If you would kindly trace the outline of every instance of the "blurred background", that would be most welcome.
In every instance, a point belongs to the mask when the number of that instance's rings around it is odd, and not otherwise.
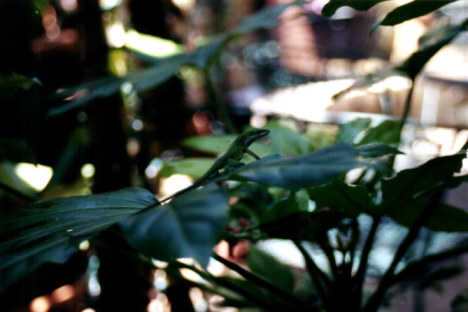
[[[175,74],[159,83],[151,82],[157,75],[127,79],[132,73],[146,69],[181,52],[194,53],[200,42],[235,29],[241,20],[265,7],[292,2],[285,0],[151,0],[0,0],[0,74],[6,87],[9,80],[22,81],[21,90],[5,87],[0,88],[0,147],[3,157],[0,166],[0,205],[6,207],[40,197],[49,198],[105,192],[129,186],[142,186],[157,194],[170,194],[182,181],[161,180],[157,175],[160,165],[157,160],[199,155],[180,145],[183,139],[192,136],[241,130],[247,126],[260,127],[273,118],[292,124],[299,129],[332,126],[361,117],[378,121],[401,118],[411,82],[400,76],[391,76],[374,85],[334,97],[338,93],[349,88],[356,79],[403,61],[418,49],[418,38],[436,26],[460,22],[468,14],[468,1],[457,1],[436,12],[393,27],[380,27],[369,37],[369,30],[387,11],[406,1],[387,1],[364,13],[344,8],[328,19],[319,15],[327,0],[312,0],[301,6],[288,7],[280,16],[281,23],[277,27],[255,31],[231,41],[211,68],[212,82],[201,72],[189,66],[178,68]],[[466,33],[439,52],[430,62],[416,81],[409,121],[403,136],[403,150],[411,156],[400,167],[412,166],[435,156],[451,154],[460,149],[468,137],[468,71],[467,38]],[[100,261],[110,261],[109,271],[99,274],[114,274],[116,279],[125,280],[124,263],[114,263],[116,259],[101,253],[99,260],[84,243],[81,253],[72,258],[64,268],[52,265],[41,272],[39,278],[1,296],[7,311],[94,311],[88,303],[101,294],[96,272]],[[151,311],[169,311],[166,295],[156,290],[168,286],[164,271],[144,267],[137,270],[154,276],[154,285],[145,285],[152,301],[140,302]],[[216,107],[210,89],[210,82],[214,87],[230,118],[228,123]],[[468,208],[466,191],[460,190],[449,198],[455,205]],[[426,311],[439,311],[437,304],[446,305],[451,297],[434,294],[434,301]],[[199,311],[208,311],[202,294],[192,291],[191,300],[199,301]],[[412,305],[403,299],[397,306],[398,312]]]

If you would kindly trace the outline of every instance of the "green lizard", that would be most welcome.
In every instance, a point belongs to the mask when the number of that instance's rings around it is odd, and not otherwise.
[[[203,175],[191,185],[162,200],[161,204],[174,197],[195,189],[209,182],[213,178],[219,175],[222,169],[229,171],[244,164],[240,162],[244,154],[248,154],[256,159],[260,159],[257,155],[248,149],[252,143],[259,139],[268,135],[270,131],[265,129],[254,129],[245,132],[238,136],[230,145],[225,153],[223,153]]]

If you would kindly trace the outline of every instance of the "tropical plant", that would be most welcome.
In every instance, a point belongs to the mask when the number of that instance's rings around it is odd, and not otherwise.
[[[441,202],[444,191],[458,186],[466,181],[467,175],[458,175],[466,155],[466,146],[455,154],[435,158],[415,167],[394,173],[393,166],[402,130],[408,116],[413,91],[411,87],[401,122],[387,121],[372,127],[370,120],[361,119],[342,125],[336,133],[327,135],[324,146],[317,147],[303,134],[274,122],[266,124],[271,133],[267,141],[253,144],[252,149],[263,158],[216,176],[205,186],[176,197],[167,204],[161,205],[151,192],[140,188],[128,188],[106,193],[36,201],[3,211],[0,223],[0,288],[2,292],[23,277],[49,262],[64,263],[77,251],[81,242],[94,239],[104,232],[119,229],[119,234],[147,260],[155,259],[167,262],[165,269],[172,276],[183,279],[180,268],[196,272],[202,281],[185,280],[190,285],[224,297],[223,304],[247,310],[280,311],[376,311],[388,298],[389,290],[398,285],[420,289],[433,287],[440,281],[460,273],[460,268],[438,266],[444,262],[468,251],[468,243],[464,241],[432,254],[411,258],[408,254],[421,232],[468,232],[468,213],[462,209]],[[136,90],[144,90],[157,85],[175,75],[183,65],[201,69],[213,97],[219,98],[210,77],[212,66],[229,42],[248,32],[277,25],[279,14],[288,6],[278,6],[265,9],[246,19],[236,28],[199,47],[194,54],[178,53],[167,58],[153,58],[155,64],[121,78],[109,77],[60,92],[59,96],[68,97],[83,89],[84,96],[48,111],[51,117],[83,105],[94,98],[108,96],[118,91],[124,82],[130,82]],[[404,75],[414,81],[430,58],[468,27],[466,21],[432,32],[421,39],[420,50],[392,69],[365,77],[352,87],[364,87],[390,75]],[[382,227],[389,224],[398,225],[407,230],[384,271],[378,273],[378,282],[372,291],[368,287],[372,252]],[[254,246],[258,242],[270,239],[283,239],[292,242],[303,257],[305,269],[298,277],[290,267]],[[397,8],[374,26],[393,25],[433,11],[453,1],[421,1],[415,0]],[[241,241],[249,241],[252,245],[247,257],[247,268],[228,260],[213,252],[213,247],[221,240],[227,240],[232,247]],[[166,160],[160,172],[162,176],[180,172],[200,176],[213,160],[204,159]],[[212,153],[223,152],[235,136],[231,135],[194,138],[186,141],[187,145]],[[357,10],[367,10],[382,1],[350,1],[330,0],[321,13],[329,17],[341,6],[349,6]],[[242,277],[217,276],[206,270],[211,257]],[[0,79],[18,89],[31,87],[36,81],[15,74]],[[2,185],[18,194],[27,193],[23,186],[7,180]],[[233,128],[221,102],[217,100],[219,110],[228,128]],[[190,265],[177,259],[191,257],[198,265]],[[10,158],[7,150],[2,150],[0,155],[6,159]],[[22,147],[17,141],[10,146]]]

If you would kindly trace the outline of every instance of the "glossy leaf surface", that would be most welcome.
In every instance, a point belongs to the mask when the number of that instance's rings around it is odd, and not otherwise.
[[[118,191],[96,195],[82,196],[49,200],[35,203],[16,208],[8,214],[3,215],[0,221],[0,236],[3,240],[0,244],[0,290],[7,286],[26,273],[36,269],[45,262],[51,262],[64,263],[77,249],[80,242],[87,239],[145,207],[156,202],[154,196],[146,190],[129,188]]]
[[[125,236],[134,247],[147,256],[164,261],[171,261],[183,257],[194,257],[201,265],[206,266],[220,232],[225,227],[228,207],[228,200],[225,191],[219,188],[206,186],[202,189],[184,194],[176,198],[167,204],[149,209],[124,220],[120,224]]]

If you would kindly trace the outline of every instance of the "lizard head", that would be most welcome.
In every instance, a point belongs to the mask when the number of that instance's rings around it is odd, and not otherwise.
[[[264,137],[270,133],[270,131],[265,129],[253,129],[247,131],[240,135],[240,138],[244,146],[248,146],[257,140],[263,137]]]

